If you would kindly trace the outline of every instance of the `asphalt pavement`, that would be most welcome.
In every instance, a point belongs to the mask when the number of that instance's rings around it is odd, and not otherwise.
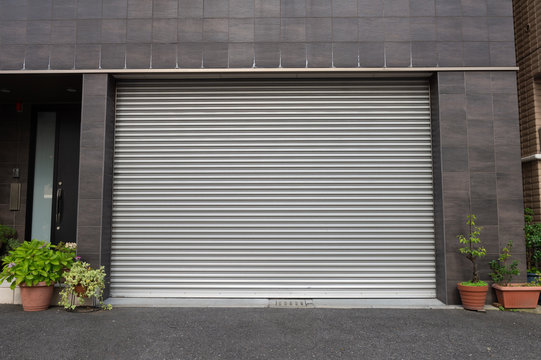
[[[219,359],[504,359],[541,359],[541,315],[536,314],[496,311],[481,313],[462,310],[352,309],[213,308],[116,308],[111,311],[80,313],[67,312],[57,307],[41,312],[23,312],[19,305],[0,305],[0,359]]]

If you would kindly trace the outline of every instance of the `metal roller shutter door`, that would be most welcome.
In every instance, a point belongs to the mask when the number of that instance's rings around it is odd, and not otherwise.
[[[429,90],[426,80],[378,80],[369,81],[262,81],[120,82],[117,89],[114,173],[111,295],[117,297],[353,298],[435,298],[435,263]]]

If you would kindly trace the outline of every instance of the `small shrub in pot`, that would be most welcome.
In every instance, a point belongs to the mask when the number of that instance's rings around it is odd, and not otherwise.
[[[475,310],[479,311],[484,310],[484,307],[488,290],[488,284],[480,279],[477,261],[480,258],[486,256],[486,250],[481,244],[480,236],[482,227],[476,225],[477,218],[473,213],[467,216],[466,224],[469,226],[469,232],[465,235],[461,234],[457,236],[460,244],[459,252],[465,256],[472,264],[472,277],[470,281],[461,282],[457,285],[464,308],[468,310]]]

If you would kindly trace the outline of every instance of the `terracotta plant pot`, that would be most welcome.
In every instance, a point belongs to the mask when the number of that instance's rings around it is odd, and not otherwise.
[[[457,285],[462,303],[464,309],[471,310],[479,311],[484,310],[484,306],[486,301],[486,296],[488,292],[488,285],[484,286],[469,286],[461,285],[459,282]]]
[[[86,288],[81,285],[77,285],[74,287],[74,291],[78,294],[79,297],[87,297],[84,295],[86,291]]]
[[[509,284],[509,286],[503,286],[496,284],[491,285],[495,289],[498,301],[505,309],[528,308],[536,308],[541,290],[541,286],[524,286],[524,284]]]
[[[20,284],[22,306],[24,311],[42,311],[48,309],[50,304],[53,293],[53,285],[48,285],[44,282],[40,282],[35,286],[27,286],[24,284]]]

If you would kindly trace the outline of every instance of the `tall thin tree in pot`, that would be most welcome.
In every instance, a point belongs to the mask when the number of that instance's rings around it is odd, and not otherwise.
[[[478,220],[474,214],[467,215],[466,223],[469,227],[469,232],[466,236],[461,234],[457,236],[460,244],[464,246],[459,248],[459,252],[464,255],[467,259],[471,261],[473,273],[470,281],[459,283],[458,288],[462,302],[464,308],[470,310],[483,310],[488,290],[488,284],[480,279],[477,264],[477,260],[486,255],[486,250],[481,244],[480,234],[482,229],[482,227],[476,225],[475,221]]]

